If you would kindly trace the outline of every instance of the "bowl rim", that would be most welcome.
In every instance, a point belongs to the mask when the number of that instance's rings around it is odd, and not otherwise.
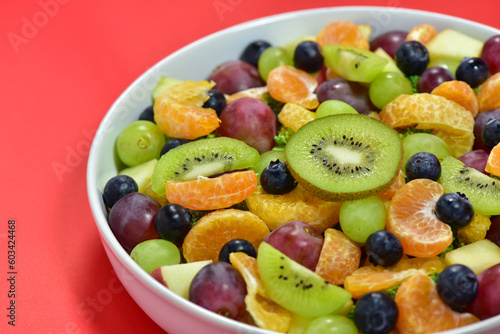
[[[312,14],[322,11],[364,13],[368,11],[383,10],[389,10],[402,14],[421,15],[438,20],[451,21],[458,25],[464,25],[491,32],[491,34],[500,34],[500,30],[486,25],[466,19],[445,14],[409,8],[384,6],[333,6],[331,7],[319,7],[292,11],[265,16],[247,21],[219,30],[186,45],[164,57],[139,76],[121,93],[108,110],[100,123],[92,143],[87,164],[87,191],[90,208],[102,242],[107,244],[121,264],[133,272],[137,279],[150,288],[162,298],[174,303],[179,307],[188,312],[229,329],[239,328],[253,333],[270,334],[274,332],[219,316],[181,297],[167,289],[139,267],[122,247],[114,236],[107,221],[106,209],[102,201],[102,194],[97,185],[98,176],[97,172],[99,163],[98,154],[113,112],[125,97],[133,91],[140,81],[152,71],[156,70],[165,62],[206,42],[206,41],[231,32],[250,29],[279,20],[286,20],[306,14]],[[472,332],[477,329],[491,329],[500,325],[500,315],[468,326]],[[459,333],[454,329],[441,333]]]

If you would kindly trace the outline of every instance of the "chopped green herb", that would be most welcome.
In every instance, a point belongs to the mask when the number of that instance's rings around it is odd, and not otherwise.
[[[407,78],[409,81],[412,87],[413,93],[418,93],[418,85],[420,78],[420,76],[416,75],[409,75],[411,76],[407,76]]]
[[[262,98],[265,103],[272,109],[276,116],[279,114],[285,103],[275,100],[269,93],[265,93]]]
[[[401,285],[396,285],[392,287],[385,290],[383,291],[392,298],[394,299],[398,290],[400,286]]]
[[[429,276],[436,284],[439,277],[439,273],[437,272],[433,273],[433,274]]]
[[[282,127],[277,135],[277,136],[274,137],[277,147],[284,147],[287,143],[289,139],[293,134],[294,132],[290,128]]]

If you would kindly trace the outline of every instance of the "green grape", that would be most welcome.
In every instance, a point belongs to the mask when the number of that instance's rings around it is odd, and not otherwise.
[[[351,114],[358,114],[358,112],[350,105],[342,101],[338,100],[326,100],[320,104],[316,111],[316,118],[319,118],[331,115],[350,113]]]
[[[148,121],[135,121],[127,126],[120,134],[117,140],[117,145],[116,147],[119,158],[125,164],[130,167],[136,166],[151,160],[154,159],[159,159],[162,147],[165,145],[166,141],[164,134],[155,123]]]
[[[254,170],[257,175],[258,180],[258,184],[260,184],[260,174],[261,176],[263,170],[268,166],[271,161],[275,161],[279,159],[280,161],[284,161],[284,152],[282,151],[276,151],[270,150],[272,151],[263,152],[265,153],[261,154],[259,162],[250,169]]]
[[[412,94],[412,87],[409,81],[401,74],[397,72],[383,72],[377,75],[370,85],[369,91],[369,95],[372,102],[377,108],[381,109],[390,102],[398,96],[402,94]]]
[[[303,334],[357,334],[358,330],[356,326],[353,321],[348,318],[344,316],[338,315],[328,315],[316,318],[309,323],[303,332]]]
[[[426,152],[433,153],[440,161],[446,157],[451,155],[451,151],[448,145],[440,138],[434,135],[426,133],[416,133],[407,136],[402,139],[404,151],[403,158],[403,166],[402,170],[404,171],[406,163],[410,157],[419,152]]]
[[[283,64],[293,66],[293,60],[285,49],[280,47],[273,46],[266,49],[260,56],[258,62],[258,70],[261,77],[264,81],[267,81],[267,77],[270,71],[275,68]]]
[[[448,69],[454,76],[459,65],[459,62],[451,59],[432,59],[429,63],[427,67],[428,68],[438,66],[443,67],[447,69]]]
[[[367,198],[356,200],[343,202],[341,206],[339,219],[342,230],[348,238],[356,242],[361,243],[366,242],[368,236],[374,232],[385,228],[386,216],[386,210],[383,200],[376,196],[372,196]]]
[[[162,239],[151,239],[140,243],[133,248],[130,254],[131,258],[143,269],[150,274],[155,269],[161,266],[179,264],[181,259],[180,256],[180,252],[176,245],[169,241]]]

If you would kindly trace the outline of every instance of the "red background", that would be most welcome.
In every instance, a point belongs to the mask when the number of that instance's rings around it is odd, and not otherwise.
[[[500,28],[498,19],[499,7],[497,0],[470,1],[460,0],[450,2],[431,0],[348,0],[327,1],[211,0],[207,1],[133,0],[85,0],[2,0],[0,12],[0,108],[2,116],[0,136],[1,169],[0,178],[1,199],[0,210],[0,332],[33,333],[162,333],[161,329],[152,322],[133,301],[117,280],[103,249],[88,205],[86,189],[86,164],[92,136],[109,107],[124,89],[145,70],[172,52],[206,35],[247,20],[288,11],[335,5],[371,5],[403,7],[426,10],[457,16]],[[7,235],[8,219],[14,219],[16,227],[16,328],[8,326]]]

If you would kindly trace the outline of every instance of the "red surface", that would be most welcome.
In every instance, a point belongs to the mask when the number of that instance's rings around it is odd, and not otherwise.
[[[169,1],[164,0],[100,1],[43,0],[35,1],[3,0],[0,12],[0,88],[2,112],[1,151],[0,282],[0,333],[17,333],[163,333],[132,300],[117,280],[105,255],[88,204],[86,190],[86,164],[92,136],[110,105],[133,80],[155,63],[173,51],[205,35],[247,20],[293,10],[334,5],[371,5],[403,7],[434,11],[477,21],[500,29],[498,0],[476,1],[397,0],[377,1],[338,0],[334,1],[278,1],[251,0]],[[16,327],[7,325],[9,311],[8,284],[7,242],[9,218],[15,220],[16,279],[15,283]]]

